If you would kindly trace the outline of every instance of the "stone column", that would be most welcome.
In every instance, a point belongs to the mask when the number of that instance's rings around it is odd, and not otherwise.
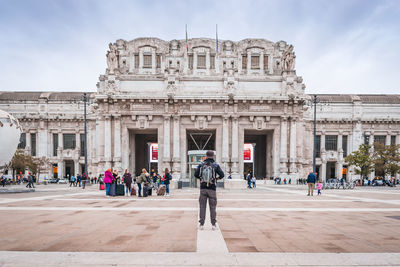
[[[373,131],[370,135],[369,141],[369,145],[372,147],[371,150],[372,152],[374,149],[374,134]],[[375,176],[375,171],[371,171],[370,176],[371,181]]]
[[[164,146],[163,150],[164,152],[163,159],[165,168],[169,168],[170,169],[170,146],[171,141],[170,138],[170,116],[166,115],[164,117]]]
[[[280,175],[279,176],[280,156],[280,132],[277,127],[276,129],[275,127],[273,134],[273,141],[272,139],[273,147],[272,153],[273,159],[273,176],[275,177],[279,177]]]
[[[342,177],[343,159],[343,135],[340,133],[338,136],[338,144],[337,149],[338,157],[336,165],[336,177],[339,179],[343,178]]]
[[[236,116],[232,118],[232,149],[231,147],[232,153],[232,160],[231,158],[232,164],[232,179],[240,179],[239,168],[239,141],[239,128],[238,117]]]
[[[101,162],[103,162],[104,158],[104,132],[105,134],[104,125],[104,121],[103,117],[99,116],[99,117],[96,121],[96,151],[97,171],[97,175],[98,175],[104,171],[104,166],[102,166]]]
[[[136,66],[134,66],[135,62],[135,55],[133,52],[130,56],[129,72],[129,73],[133,73]]]
[[[44,123],[40,122],[41,126],[38,130],[37,137],[37,148],[38,146],[37,155],[39,157],[48,157],[47,152],[47,147],[50,142],[48,140],[48,132],[44,125]]]
[[[122,157],[121,162],[122,160],[122,169],[124,172],[126,168],[131,173],[133,173],[134,170],[133,169],[129,169],[129,152],[130,148],[129,139],[129,131],[127,127],[124,127],[122,130],[122,152],[121,150]]]
[[[143,51],[140,50],[139,53],[139,69],[143,69]]]
[[[321,134],[321,154],[321,161],[322,163],[320,169],[320,173],[319,177],[320,177],[322,181],[326,181],[326,168],[327,162],[326,158],[325,141],[325,134],[323,131]]]
[[[210,53],[208,50],[206,53],[206,68],[208,72],[210,69]]]
[[[395,143],[396,145],[400,145],[400,134],[397,134],[396,136]],[[400,177],[400,172],[396,173],[396,179],[399,179]],[[400,151],[399,152],[400,154]]]
[[[78,160],[79,159],[81,151],[80,150],[84,148],[81,148],[81,141],[79,129],[76,129],[75,134],[75,141],[76,143],[75,148],[75,152],[77,156]]]
[[[178,116],[174,116],[173,119],[173,175],[172,173],[173,179],[177,180],[180,179],[181,174],[180,171],[180,117]]]
[[[325,182],[326,180],[326,170],[327,164],[326,159],[322,159],[322,162],[320,170],[320,176],[319,176],[322,181]]]
[[[391,142],[391,136],[390,132],[388,132],[386,137],[385,140],[385,144],[386,146],[390,146]]]
[[[261,51],[260,55],[259,62],[260,73],[263,74],[264,72],[264,55]]]
[[[58,171],[58,178],[60,179],[64,178],[64,163],[62,159],[59,159],[57,163]]]
[[[154,49],[152,52],[152,73],[155,74],[156,72],[156,53]]]
[[[290,173],[297,173],[296,162],[296,141],[297,143],[296,134],[296,126],[297,128],[296,122],[297,118],[293,117],[291,118],[290,127]]]
[[[287,117],[281,117],[281,123],[280,127],[281,131],[280,152],[280,170],[281,176],[283,175],[287,175],[288,170],[287,169]]]
[[[274,70],[273,63],[273,56],[271,55],[268,56],[268,62],[269,60],[268,64],[269,74],[273,74],[273,68]]]
[[[31,138],[30,131],[27,131],[26,134],[26,142],[25,153],[28,153],[26,154],[31,155]]]
[[[222,130],[222,162],[229,162],[229,116],[223,116],[222,121],[223,119]]]
[[[194,52],[193,55],[193,71],[195,72],[197,69],[197,52]]]
[[[111,149],[112,145],[111,134],[111,119],[110,115],[105,115],[104,118],[105,119],[104,124],[104,157],[106,166],[103,166],[107,169],[112,167],[111,165],[112,153]]]
[[[247,52],[247,72],[248,74],[251,69],[251,52]]]
[[[79,160],[74,160],[74,173],[75,179],[79,173],[80,175],[80,169]]]
[[[114,115],[114,158],[113,156],[114,167],[117,168],[118,171],[121,172],[121,161],[122,157],[121,150],[121,115],[117,114],[119,115]]]

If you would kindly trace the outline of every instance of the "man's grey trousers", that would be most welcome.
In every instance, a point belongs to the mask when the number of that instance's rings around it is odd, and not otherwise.
[[[206,214],[207,199],[209,200],[210,214],[211,220],[211,224],[214,225],[216,224],[216,211],[217,201],[216,190],[206,189],[200,189],[200,195],[199,199],[200,209],[200,215],[199,213],[200,218],[199,223],[202,225],[204,225]]]

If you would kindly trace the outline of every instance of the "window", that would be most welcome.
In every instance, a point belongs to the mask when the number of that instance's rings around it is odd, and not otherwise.
[[[337,135],[326,135],[325,138],[325,147],[326,151],[337,151]]]
[[[369,143],[370,136],[368,135],[364,135],[364,144],[366,145],[370,144]]]
[[[53,156],[57,156],[58,142],[58,134],[53,134]]]
[[[260,62],[259,64],[260,57],[258,56],[251,56],[251,69],[259,69],[260,67]]]
[[[85,143],[84,136],[85,136],[84,134],[80,134],[80,145],[81,143],[80,148],[80,156],[83,156],[81,157],[85,156]]]
[[[66,149],[75,149],[76,145],[76,141],[75,134],[63,134],[63,148]]]
[[[145,55],[147,54],[143,55],[143,68],[152,68],[152,55]]]
[[[384,135],[378,135],[374,136],[374,143],[379,143],[385,145],[386,140],[386,136]]]
[[[198,55],[197,58],[197,68],[200,69],[205,69],[206,67],[206,56],[204,55]]]
[[[134,56],[134,63],[135,61],[134,66],[135,68],[139,68],[139,54],[136,53]]]
[[[31,133],[31,156],[36,156],[36,135],[35,133]]]
[[[247,55],[243,55],[242,58],[242,69],[247,69]]]
[[[264,59],[263,64],[264,70],[267,70],[268,68],[268,55],[264,55]]]
[[[345,135],[343,136],[342,137],[342,143],[343,157],[346,157],[347,155],[347,145],[348,137],[349,136]]]
[[[391,136],[391,143],[389,144],[394,145],[396,144],[396,136]]]
[[[321,143],[321,137],[320,135],[316,135],[315,143],[317,144],[315,144],[316,150],[316,158],[319,158],[320,157]]]
[[[189,55],[188,58],[188,64],[189,66],[188,65],[189,69],[193,69],[193,55]]]
[[[20,143],[18,145],[18,149],[25,149],[26,147],[26,133],[21,133],[20,138]]]
[[[216,56],[212,55],[210,57],[210,69],[215,69],[215,57]]]
[[[156,58],[156,68],[161,68],[161,55],[157,55]]]

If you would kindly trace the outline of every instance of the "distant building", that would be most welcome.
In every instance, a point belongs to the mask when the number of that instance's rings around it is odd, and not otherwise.
[[[88,92],[90,99],[88,110],[88,164],[90,176],[96,176],[110,167],[137,173],[143,168],[157,169],[161,173],[166,167],[171,170],[175,180],[181,180],[188,186],[192,178],[192,152],[198,150],[216,150],[216,158],[226,173],[231,174],[233,179],[225,186],[233,186],[247,172],[252,169],[258,178],[282,177],[303,178],[312,169],[313,137],[313,111],[311,105],[312,96],[304,94],[305,87],[302,77],[296,75],[294,47],[281,40],[275,43],[262,39],[247,39],[237,42],[219,40],[219,52],[214,39],[188,39],[188,53],[185,40],[164,41],[156,38],[139,38],[131,41],[119,40],[109,46],[107,57],[108,67],[104,75],[100,75],[96,92]],[[323,179],[354,175],[342,159],[365,142],[400,143],[400,95],[333,95],[318,95],[320,102],[317,107],[317,168],[319,177]],[[64,177],[81,172],[84,166],[83,149],[83,110],[82,93],[60,92],[0,92],[0,108],[10,113],[19,119],[24,131],[19,146],[34,156],[44,156],[49,158],[54,166],[47,175],[53,176],[53,171]]]

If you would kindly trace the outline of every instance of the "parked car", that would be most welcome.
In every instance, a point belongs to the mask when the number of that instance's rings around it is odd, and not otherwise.
[[[49,183],[58,183],[60,179],[58,178],[53,178],[46,181]]]
[[[59,179],[58,183],[61,184],[66,184],[69,182],[65,179]]]

